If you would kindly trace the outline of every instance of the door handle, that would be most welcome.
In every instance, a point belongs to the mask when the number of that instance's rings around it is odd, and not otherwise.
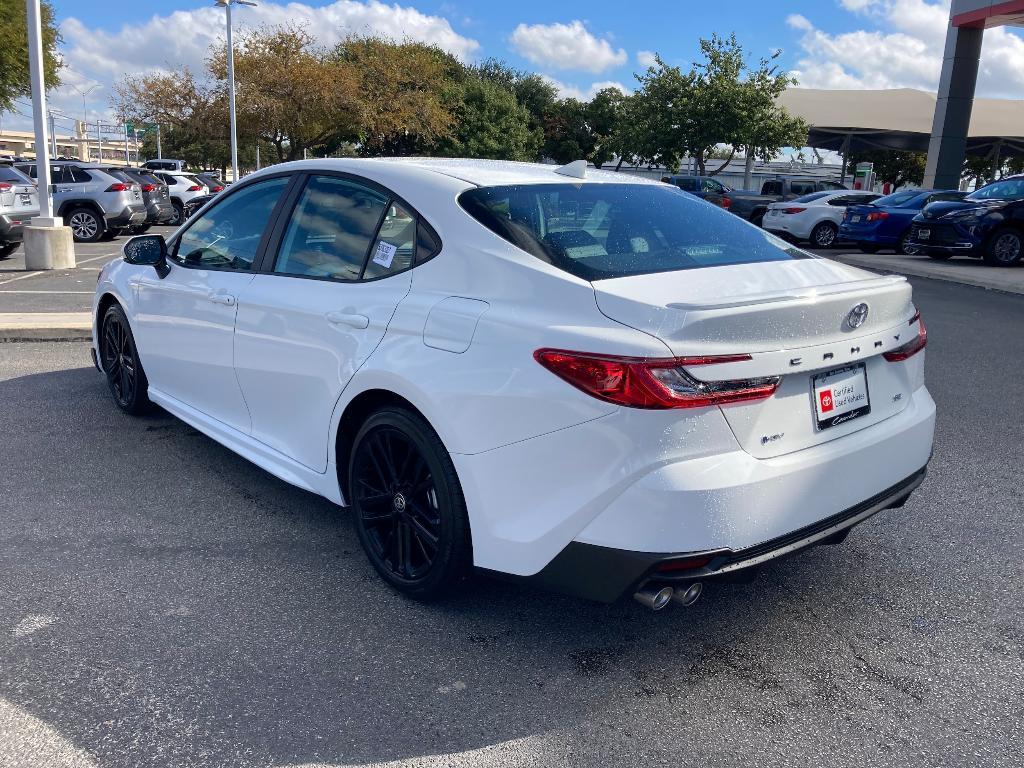
[[[218,292],[211,292],[208,297],[210,301],[227,306],[234,306],[236,301],[234,296],[226,293]]]
[[[331,323],[337,325],[347,325],[359,329],[366,329],[369,325],[369,317],[360,314],[332,311],[325,314],[326,319]]]

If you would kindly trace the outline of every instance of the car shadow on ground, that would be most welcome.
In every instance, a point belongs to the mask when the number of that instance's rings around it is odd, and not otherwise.
[[[912,630],[885,626],[893,607],[889,581],[915,582],[911,564],[890,561],[883,576],[862,567],[865,555],[884,556],[876,542],[856,531],[844,547],[822,547],[768,568],[755,585],[712,585],[697,606],[654,614],[629,601],[607,607],[487,578],[475,578],[463,596],[429,606],[398,597],[379,580],[363,555],[347,513],[335,505],[283,483],[161,410],[137,420],[117,412],[97,371],[85,367],[0,381],[0,431],[17,461],[0,479],[0,570],[6,583],[0,598],[0,696],[38,718],[104,765],[140,764],[244,766],[322,763],[353,765],[463,752],[515,740],[556,740],[562,749],[585,749],[586,732],[596,729],[635,756],[659,747],[641,739],[670,726],[673,753],[714,757],[705,733],[732,717],[736,744],[765,744],[779,725],[800,712],[815,742],[840,713],[867,712],[888,701],[918,705],[929,692],[926,670],[872,671],[872,659]],[[873,692],[863,701],[861,681]]]

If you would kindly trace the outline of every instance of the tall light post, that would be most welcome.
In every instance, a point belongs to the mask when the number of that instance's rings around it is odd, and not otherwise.
[[[69,84],[71,88],[81,95],[83,100],[83,132],[86,143],[86,158],[81,158],[87,162],[91,160],[91,152],[89,148],[88,129],[87,125],[88,121],[87,98],[90,93],[95,90],[104,87],[98,83],[83,91],[83,90],[77,86]]]
[[[234,64],[232,30],[232,5],[240,5],[254,7],[258,4],[252,0],[215,0],[216,6],[226,8],[227,66],[229,98],[231,156],[233,181],[237,182],[239,178],[237,150],[237,141],[235,93]]]

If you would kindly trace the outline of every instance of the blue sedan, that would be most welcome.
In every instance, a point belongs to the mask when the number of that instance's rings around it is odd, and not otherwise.
[[[854,241],[865,253],[873,253],[884,248],[891,248],[900,253],[917,253],[917,249],[908,243],[912,221],[925,205],[938,201],[961,200],[968,193],[950,190],[914,189],[899,191],[876,200],[870,204],[848,206],[840,228],[839,239]]]

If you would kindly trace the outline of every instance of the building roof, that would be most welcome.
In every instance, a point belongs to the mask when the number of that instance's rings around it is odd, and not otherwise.
[[[913,89],[865,90],[832,90],[793,88],[783,93],[778,100],[791,114],[801,117],[810,124],[809,146],[840,151],[849,136],[850,149],[887,149],[927,151],[937,99],[935,94]],[[998,141],[1009,150],[1024,152],[1024,100],[1008,100],[976,98],[973,106],[968,139],[968,153],[987,155]]]

